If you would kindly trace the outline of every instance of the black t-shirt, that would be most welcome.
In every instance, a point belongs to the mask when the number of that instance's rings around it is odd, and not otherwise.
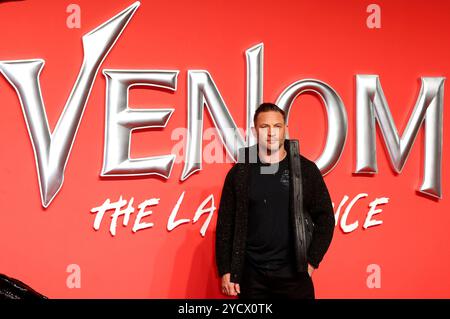
[[[251,165],[251,169],[249,203],[249,211],[246,253],[246,260],[254,267],[260,270],[267,271],[274,275],[289,276],[293,274],[293,245],[290,221],[289,194],[289,164],[288,153],[279,163],[262,163],[258,156],[258,162]]]

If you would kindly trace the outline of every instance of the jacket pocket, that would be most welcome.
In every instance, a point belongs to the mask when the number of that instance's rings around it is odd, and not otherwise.
[[[309,247],[311,243],[314,231],[315,225],[311,217],[311,216],[307,210],[304,210],[305,229],[306,233],[306,245],[308,250],[309,248]]]

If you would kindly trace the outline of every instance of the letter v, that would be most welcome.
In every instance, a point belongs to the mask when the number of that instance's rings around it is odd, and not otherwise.
[[[136,2],[92,31],[82,37],[84,55],[82,65],[74,86],[53,132],[51,134],[42,97],[39,81],[39,77],[45,63],[43,59],[7,61],[0,61],[0,71],[15,89],[19,98],[28,130],[33,146],[40,188],[42,205],[47,208],[62,186],[64,179],[64,172],[81,119],[95,79],[99,68],[113,46],[139,6],[141,2]]]

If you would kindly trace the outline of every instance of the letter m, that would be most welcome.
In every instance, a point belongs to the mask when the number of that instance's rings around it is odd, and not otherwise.
[[[391,164],[396,172],[400,173],[405,163],[416,138],[420,127],[425,124],[425,142],[424,171],[420,192],[442,199],[441,181],[443,129],[443,107],[444,77],[421,77],[421,88],[414,108],[401,138],[396,127],[377,75],[357,75],[357,120],[357,154],[356,173],[377,173],[375,130],[375,120],[379,124],[385,145],[389,153]]]

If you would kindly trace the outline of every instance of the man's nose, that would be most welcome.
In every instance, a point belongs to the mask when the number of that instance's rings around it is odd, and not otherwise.
[[[275,128],[271,128],[269,127],[268,131],[268,135],[275,135],[276,133],[276,129]]]

